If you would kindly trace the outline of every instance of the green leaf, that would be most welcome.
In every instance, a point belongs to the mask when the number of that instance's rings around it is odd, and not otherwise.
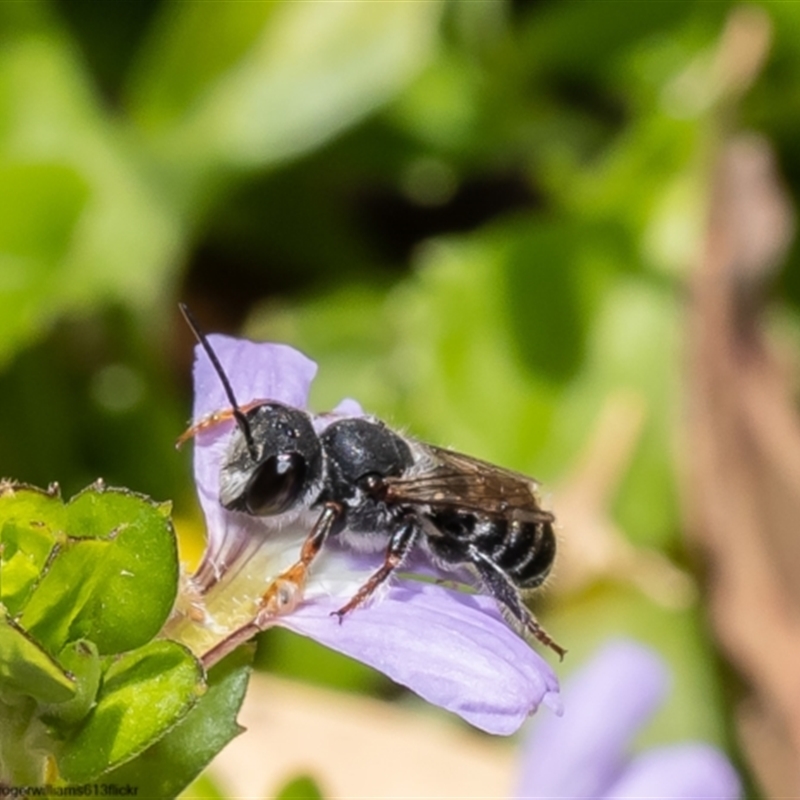
[[[155,641],[118,659],[105,671],[96,706],[71,740],[67,743],[58,763],[62,776],[71,783],[89,780],[135,757],[152,745],[183,718],[195,704],[205,688],[202,667],[187,649],[173,642]]]
[[[153,637],[163,625],[173,605],[177,589],[179,567],[176,540],[169,516],[169,506],[120,490],[98,492],[88,489],[72,500],[67,508],[70,531],[82,536],[93,530],[95,535],[113,535],[113,542],[101,567],[98,580],[100,591],[92,596],[75,619],[71,634],[85,636],[96,643],[101,653],[113,653],[133,648]]]
[[[48,768],[53,766],[49,754],[52,744],[44,725],[37,717],[38,706],[36,700],[16,694],[6,697],[4,692],[0,691],[0,773],[0,785],[4,788],[18,786],[41,786],[52,773]]]
[[[76,693],[76,686],[62,667],[46,653],[22,630],[7,618],[3,617],[0,621],[0,689],[28,695],[44,703],[59,703],[70,700]]]
[[[223,747],[243,730],[235,721],[245,694],[254,648],[248,645],[235,651],[208,672],[208,690],[180,723],[140,756],[105,776],[106,781],[117,784],[129,784],[139,787],[139,797],[172,797],[189,784]]]
[[[435,1],[422,3],[219,3],[182,2],[169,4],[139,66],[131,91],[133,116],[148,133],[152,133],[169,160],[191,161],[195,165],[255,166],[276,162],[318,146],[390,99],[415,76],[433,54],[442,2]]]
[[[310,775],[301,775],[292,779],[284,785],[275,797],[275,800],[323,800],[324,796],[316,781]]]
[[[58,662],[70,675],[75,682],[76,695],[65,702],[42,706],[41,715],[50,724],[60,727],[74,725],[84,718],[90,711],[95,701],[100,684],[102,672],[102,663],[94,643],[86,640],[82,640],[67,645],[58,656]]]
[[[40,579],[43,571],[59,540],[63,526],[63,504],[55,491],[45,492],[31,487],[19,486],[9,486],[0,491],[0,601],[12,618],[17,615]]]
[[[101,654],[122,652],[145,644],[160,630],[172,607],[177,589],[178,568],[176,542],[166,507],[124,490],[105,490],[94,487],[79,494],[65,508],[65,525],[70,537],[31,596],[19,622],[54,654],[69,641],[85,638],[94,642]]]
[[[107,541],[85,541],[68,540],[62,547],[57,557],[25,606],[19,619],[22,626],[51,653],[57,654],[70,638],[70,629],[74,620],[93,595],[99,592],[99,571],[111,544]]]

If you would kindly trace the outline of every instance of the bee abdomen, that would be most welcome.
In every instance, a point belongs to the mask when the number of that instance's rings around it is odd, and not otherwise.
[[[490,553],[494,562],[503,569],[507,571],[513,568],[522,566],[530,560],[537,536],[537,526],[532,523],[515,520],[499,520],[495,523],[497,531],[497,536]]]
[[[530,529],[524,537],[529,546],[522,556],[516,563],[509,563],[505,568],[509,574],[520,588],[532,589],[542,584],[551,570],[555,558],[556,548],[556,539],[550,522],[538,522],[536,523],[522,523],[525,527]],[[498,565],[503,566],[503,562],[498,559]]]
[[[515,520],[499,519],[486,521],[482,526],[479,522],[477,528],[484,533],[475,543],[500,568],[521,588],[534,588],[544,581],[551,568],[555,558],[556,540],[550,523]]]
[[[483,553],[521,589],[535,588],[545,580],[555,559],[556,540],[550,523],[488,517],[453,511],[442,511],[433,517],[434,524],[442,535],[430,543],[436,552],[449,561],[460,561],[459,557],[474,548]]]

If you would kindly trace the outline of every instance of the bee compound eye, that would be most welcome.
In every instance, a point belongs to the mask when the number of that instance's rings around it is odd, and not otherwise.
[[[283,453],[268,458],[257,466],[246,487],[244,497],[247,511],[254,516],[267,516],[279,514],[289,509],[295,501],[303,486],[306,473],[306,461],[300,453]]]

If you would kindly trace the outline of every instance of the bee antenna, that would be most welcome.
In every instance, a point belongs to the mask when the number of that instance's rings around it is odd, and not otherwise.
[[[237,402],[231,385],[216,354],[212,348],[206,336],[202,331],[187,305],[179,302],[179,308],[184,318],[195,337],[208,356],[218,375],[231,406],[234,418],[244,436],[247,447],[254,461],[258,460],[258,453],[249,423],[245,415],[241,410]]]

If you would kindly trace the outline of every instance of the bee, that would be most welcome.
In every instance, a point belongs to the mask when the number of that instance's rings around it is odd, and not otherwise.
[[[535,481],[519,473],[402,435],[372,416],[335,418],[318,434],[310,413],[277,402],[262,401],[239,407],[229,381],[210,344],[184,306],[180,308],[218,374],[231,407],[195,424],[182,439],[225,418],[237,422],[220,471],[220,503],[225,509],[261,518],[298,517],[310,511],[316,519],[303,543],[297,562],[280,575],[264,595],[264,604],[276,609],[295,603],[317,554],[333,537],[358,552],[384,552],[383,563],[336,614],[341,619],[363,603],[416,551],[421,551],[436,568],[449,574],[467,572],[481,590],[492,595],[510,626],[525,638],[532,638],[554,650],[562,659],[566,651],[545,632],[527,607],[522,595],[544,583],[557,553],[553,514],[541,508]]]

